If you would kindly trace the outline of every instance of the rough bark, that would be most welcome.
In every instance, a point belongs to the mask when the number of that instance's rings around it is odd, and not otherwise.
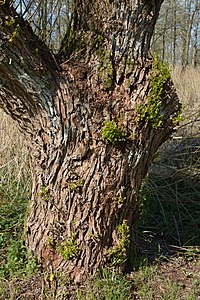
[[[166,79],[157,96],[151,83],[160,77],[159,71],[148,57],[149,44],[162,1],[143,1],[131,2],[121,1],[96,2],[91,8],[86,1],[77,1],[70,28],[72,39],[67,32],[59,54],[55,57],[48,48],[36,37],[28,24],[7,4],[0,5],[0,20],[1,24],[0,39],[0,106],[16,120],[26,136],[31,156],[33,182],[32,197],[26,229],[26,244],[37,256],[42,263],[53,271],[64,270],[77,281],[83,280],[89,274],[94,274],[100,266],[108,264],[125,268],[131,263],[132,246],[136,238],[135,231],[140,209],[138,196],[142,181],[146,174],[155,154],[159,147],[171,134],[176,124],[176,119],[180,106],[170,78]],[[106,140],[102,128],[116,126],[114,139]],[[90,22],[86,24],[84,18],[85,14],[90,16]],[[154,97],[159,104],[151,104]],[[97,23],[101,30],[95,27]]]

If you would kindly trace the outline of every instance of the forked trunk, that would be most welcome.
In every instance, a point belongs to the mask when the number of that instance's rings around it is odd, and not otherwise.
[[[136,238],[135,231],[140,211],[138,196],[142,181],[145,176],[158,148],[171,134],[177,121],[177,115],[180,107],[169,76],[169,69],[156,58],[148,59],[149,44],[162,1],[143,1],[126,3],[119,1],[96,2],[92,7],[87,3],[76,1],[74,7],[74,14],[79,22],[72,21],[57,58],[39,41],[30,28],[7,4],[1,5],[0,12],[2,27],[0,34],[1,49],[0,64],[0,106],[16,120],[26,136],[31,155],[33,182],[32,197],[26,229],[26,244],[38,257],[42,263],[53,271],[64,270],[77,281],[81,281],[89,274],[94,274],[98,268],[107,265],[125,268],[131,264],[132,250]],[[87,23],[84,18],[90,11],[91,15]]]

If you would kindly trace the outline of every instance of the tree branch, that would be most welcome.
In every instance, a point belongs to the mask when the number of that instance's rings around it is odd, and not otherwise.
[[[32,119],[33,121],[37,113],[43,109],[47,112],[51,109],[53,92],[55,88],[55,79],[58,69],[55,58],[45,44],[39,40],[32,30],[28,23],[23,20],[8,2],[4,4],[0,5],[0,22],[1,26],[0,37],[0,107],[2,108],[20,123],[29,124]]]
[[[164,0],[135,0],[121,1],[117,0],[111,1],[108,0],[104,1],[95,1],[75,0],[74,5],[72,9],[71,20],[68,25],[68,29],[62,43],[60,51],[64,56],[69,55],[77,50],[80,50],[80,41],[82,41],[83,47],[88,48],[88,40],[95,35],[102,35],[109,43],[111,48],[115,45],[115,51],[119,61],[125,56],[132,57],[136,60],[147,57],[150,46],[150,42],[156,21],[162,4]],[[87,43],[83,43],[85,38],[87,39]]]

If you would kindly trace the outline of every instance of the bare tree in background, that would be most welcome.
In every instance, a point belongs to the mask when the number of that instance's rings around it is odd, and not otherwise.
[[[199,58],[198,60],[198,52],[200,49],[199,33],[200,31],[200,1],[198,0],[196,2],[195,12],[194,21],[194,36],[193,47],[192,60],[192,64],[195,68],[197,65],[200,60]]]
[[[79,281],[89,274],[94,274],[100,266],[109,265],[127,269],[134,260],[132,248],[135,244],[138,219],[140,208],[138,197],[142,181],[146,174],[156,152],[161,144],[170,137],[177,123],[177,117],[180,106],[170,78],[169,69],[156,58],[152,60],[148,55],[152,34],[163,0],[108,1],[93,1],[74,0],[69,9],[65,2],[37,1],[17,3],[13,6],[9,1],[1,1],[0,10],[0,107],[16,121],[26,138],[31,157],[33,187],[26,228],[26,245],[38,258],[43,265],[52,269],[67,271],[72,278]],[[60,37],[63,17],[59,12],[64,9],[68,21],[64,37],[59,50],[56,54],[44,43]],[[56,5],[57,13],[52,14]]]
[[[165,2],[162,8],[161,12],[155,31],[152,44],[152,50],[160,54],[163,60],[166,60],[174,66],[176,64],[182,64],[184,67],[189,64],[194,64],[194,60],[196,60],[196,65],[198,64],[199,58],[198,58],[200,46],[200,41],[198,33],[200,29],[199,16],[199,0],[170,0]]]
[[[58,51],[62,40],[66,32],[67,27],[69,23],[72,10],[72,0],[59,0],[55,1],[49,0],[41,0],[37,1],[33,0],[14,0],[13,5],[16,10],[23,18],[27,20],[32,27],[35,34],[49,46],[52,50]]]

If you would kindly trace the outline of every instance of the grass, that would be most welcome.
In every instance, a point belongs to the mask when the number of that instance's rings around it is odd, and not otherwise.
[[[25,247],[23,243],[23,236],[24,218],[26,211],[27,205],[27,201],[30,195],[29,191],[25,188],[13,182],[12,191],[9,185],[9,192],[5,186],[0,188],[0,196],[1,200],[0,209],[0,213],[1,217],[0,222],[0,227],[1,231],[0,236],[0,277],[10,278],[9,277],[22,275],[22,272],[27,276],[31,270],[29,270],[30,264],[30,255],[27,254]]]
[[[168,242],[169,243],[180,246],[185,245],[200,245],[200,234],[199,230],[200,226],[200,221],[199,217],[200,213],[200,204],[199,200],[200,190],[200,181],[197,180],[197,175],[192,177],[190,174],[192,166],[190,164],[189,171],[184,165],[184,169],[181,168],[171,169],[165,174],[162,169],[163,165],[160,161],[160,166],[158,163],[151,172],[143,188],[143,226],[147,231],[153,229],[157,234],[164,235]],[[195,164],[195,171],[200,174],[200,165]],[[175,159],[175,151],[172,150],[171,152]],[[166,154],[168,160],[170,157],[170,153]]]
[[[27,252],[24,243],[23,235],[24,231],[24,221],[26,214],[27,207],[31,194],[31,186],[30,173],[28,163],[28,155],[23,145],[23,139],[14,123],[1,112],[0,127],[1,141],[0,176],[0,299],[15,299],[14,295],[16,290],[14,283],[17,278],[29,278],[38,268],[35,260],[30,253]]]
[[[107,300],[127,300],[132,299],[131,292],[131,282],[124,276],[118,274],[114,272],[102,270],[100,273],[94,280],[89,281],[82,291],[81,291],[80,287],[77,291],[77,300],[95,300],[97,299],[102,300],[106,299]]]
[[[164,144],[159,151],[158,156],[151,169],[148,177],[145,181],[143,186],[142,201],[144,204],[143,226],[147,232],[153,230],[157,234],[164,235],[168,243],[181,246],[200,245],[200,232],[199,234],[200,222],[199,218],[200,212],[200,136],[199,132],[200,120],[200,69],[195,69],[189,66],[184,70],[178,65],[172,72],[173,79],[179,97],[184,107],[183,118],[178,130],[171,140]]]
[[[169,262],[165,262],[157,261],[155,265],[151,266],[147,266],[141,267],[139,271],[134,274],[134,282],[135,290],[134,294],[136,299],[146,299],[150,300],[157,299],[175,300],[178,299],[182,300],[187,299],[187,300],[191,299],[196,300],[200,295],[200,289],[199,272],[199,268],[195,271],[191,267],[189,268],[185,261],[181,257],[177,258],[178,257],[171,259],[170,258]],[[191,271],[189,274],[185,272],[186,268]]]
[[[26,211],[31,192],[31,185],[28,161],[28,154],[24,146],[23,138],[9,118],[0,111],[0,130],[1,142],[0,149],[1,153],[0,160],[0,300],[13,299],[53,299],[64,300],[69,299],[86,300],[95,299],[116,300],[138,299],[147,300],[153,299],[180,300],[193,300],[200,299],[200,209],[200,138],[199,134],[200,102],[200,75],[199,71],[188,67],[184,72],[178,66],[173,72],[174,81],[180,98],[185,107],[184,114],[184,120],[175,136],[163,146],[143,185],[141,199],[143,206],[143,213],[138,233],[139,239],[138,268],[131,273],[126,275],[118,274],[112,270],[101,270],[97,276],[81,286],[72,285],[65,274],[53,274],[42,274],[31,254],[26,251],[23,239],[24,220],[26,216]]]
[[[184,107],[183,117],[183,121],[180,125],[177,136],[180,138],[194,136],[199,134],[200,118],[200,87],[199,83],[200,79],[200,67],[195,68],[188,66],[184,69],[178,65],[173,69],[172,74],[172,78],[178,94],[180,100]]]

